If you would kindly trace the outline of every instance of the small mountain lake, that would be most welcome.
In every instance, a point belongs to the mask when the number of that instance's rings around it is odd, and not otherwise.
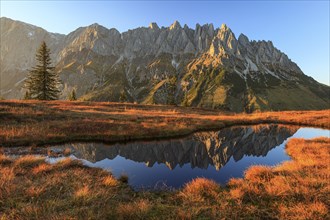
[[[81,160],[86,165],[92,167],[98,167],[109,171],[118,178],[124,174],[128,176],[129,184],[136,189],[151,189],[178,188],[195,178],[202,177],[212,179],[221,184],[225,184],[231,177],[242,177],[246,169],[252,165],[268,165],[273,166],[290,159],[285,150],[285,144],[291,138],[304,138],[308,139],[323,136],[330,137],[330,130],[311,128],[303,128],[295,126],[277,125],[269,125],[240,126],[221,129],[220,131],[198,132],[184,138],[153,141],[140,141],[125,143],[110,144],[96,143],[70,143],[46,148],[48,151],[61,153],[67,150],[72,153],[69,157]],[[46,160],[53,164],[65,156],[55,157],[47,156]],[[14,151],[19,152],[12,148],[4,148],[5,154],[15,154]]]

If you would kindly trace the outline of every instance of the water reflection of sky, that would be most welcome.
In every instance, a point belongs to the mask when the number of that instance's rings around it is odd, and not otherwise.
[[[285,153],[285,143],[291,138],[305,138],[307,139],[322,136],[330,137],[330,131],[321,129],[311,128],[300,128],[296,133],[278,146],[268,151],[266,156],[244,156],[236,162],[233,157],[219,170],[216,170],[214,166],[209,165],[207,169],[197,168],[199,167],[192,168],[189,163],[185,164],[181,167],[178,165],[172,170],[167,167],[166,164],[160,164],[156,163],[151,167],[146,166],[145,162],[136,162],[118,155],[112,160],[106,158],[100,161],[93,163],[86,160],[83,160],[85,164],[89,166],[102,168],[110,171],[117,177],[123,174],[129,175],[129,184],[137,188],[143,187],[148,188],[162,187],[164,184],[169,187],[177,188],[197,177],[204,177],[212,179],[221,184],[225,184],[231,177],[242,177],[245,171],[249,166],[258,164],[259,165],[268,165],[273,166],[291,158]]]
[[[316,137],[324,136],[325,137],[330,137],[330,130],[323,129],[311,128],[300,128],[293,136],[293,137],[298,138],[303,138],[308,139]]]
[[[288,140],[292,138],[303,138],[308,139],[323,136],[330,137],[330,131],[328,130],[312,128],[300,128],[295,134],[286,140],[280,145],[273,149],[268,152],[266,157],[245,156],[240,160],[235,162],[232,157],[231,159],[222,170],[227,170],[227,176],[217,181],[221,183],[225,183],[232,177],[242,177],[246,168],[252,165],[269,165],[271,166],[276,165],[282,162],[290,159],[285,150],[285,146]]]

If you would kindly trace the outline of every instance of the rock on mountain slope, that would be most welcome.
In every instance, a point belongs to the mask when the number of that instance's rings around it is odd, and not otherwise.
[[[316,109],[329,108],[329,99],[330,87],[317,82],[303,73],[299,67],[269,41],[250,41],[243,33],[237,39],[233,32],[224,24],[219,28],[214,28],[213,24],[197,25],[193,30],[186,25],[182,26],[176,21],[169,27],[158,27],[157,23],[152,23],[147,27],[141,27],[121,33],[114,29],[109,29],[97,24],[79,28],[67,35],[56,34],[50,33],[40,28],[21,22],[1,17],[1,95],[5,98],[19,98],[23,96],[22,85],[28,71],[34,64],[34,53],[43,39],[49,45],[56,70],[60,74],[63,84],[63,92],[61,98],[65,99],[68,93],[75,88],[80,99],[85,100],[108,101],[119,101],[121,95],[126,97],[127,101],[150,104],[172,104],[224,109],[239,112],[243,111],[301,109]]]

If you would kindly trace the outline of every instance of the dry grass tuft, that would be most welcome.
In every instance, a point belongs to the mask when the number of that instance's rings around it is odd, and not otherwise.
[[[292,172],[296,172],[300,170],[301,169],[301,165],[300,164],[295,162],[296,161],[286,161],[284,162],[280,165],[274,168],[274,171],[280,172],[282,175],[286,175],[286,173],[289,174]]]
[[[183,199],[189,202],[202,202],[210,200],[210,199],[213,200],[217,199],[218,196],[220,191],[220,187],[217,183],[212,180],[207,179],[203,178],[197,178],[186,184],[184,188],[180,194]]]
[[[245,172],[245,178],[251,182],[257,182],[268,181],[274,176],[272,172],[272,168],[267,166],[262,166],[258,165],[260,166],[253,166],[249,168]]]
[[[28,196],[33,198],[34,197],[39,197],[44,191],[45,193],[45,188],[40,186],[33,186],[29,187],[26,191],[26,193]]]
[[[244,180],[241,178],[232,178],[228,181],[227,185],[230,187],[235,187],[242,184],[243,182],[244,184]]]
[[[52,170],[53,168],[53,166],[49,164],[43,163],[39,165],[38,166],[33,168],[32,173],[36,175],[42,173],[46,173]]]
[[[1,179],[0,178],[1,182],[0,180],[0,186],[3,186],[10,182],[15,178],[15,173],[16,175],[15,169],[12,167],[1,167],[0,177]]]
[[[54,165],[57,167],[62,169],[66,169],[76,167],[84,167],[81,161],[79,160],[77,160],[69,158],[65,158],[60,160]]]
[[[179,209],[176,214],[177,214],[177,218],[176,219],[186,220],[190,220],[193,219],[193,216],[190,210],[187,210]]]
[[[27,168],[32,168],[37,166],[43,163],[44,163],[45,159],[44,157],[34,156],[29,155],[21,157],[16,160],[15,160],[14,164],[16,167]]]
[[[279,210],[281,219],[302,219],[300,220],[306,219],[321,220],[325,219],[329,219],[329,210],[327,206],[324,203],[320,202],[315,202],[311,203],[300,203],[292,205],[280,205]]]
[[[242,200],[244,195],[245,195],[245,193],[243,189],[239,188],[235,188],[231,190],[230,191],[230,197],[235,200]]]
[[[90,194],[90,190],[88,186],[86,185],[80,188],[75,192],[75,196],[78,198],[84,198],[89,196]]]
[[[118,186],[119,184],[118,180],[117,180],[112,176],[106,176],[103,180],[103,184],[107,186],[114,187],[114,186]]]
[[[124,204],[119,204],[118,208],[117,206],[117,210],[118,218],[121,219],[144,219],[146,216],[151,207],[149,200],[141,199],[135,202],[132,202]]]
[[[2,154],[0,154],[0,165],[8,165],[12,163],[12,159],[11,159],[8,157]]]
[[[265,185],[265,189],[267,194],[271,196],[284,196],[289,195],[290,192],[292,192],[292,188],[289,181],[284,177],[282,176],[277,176],[269,180]]]

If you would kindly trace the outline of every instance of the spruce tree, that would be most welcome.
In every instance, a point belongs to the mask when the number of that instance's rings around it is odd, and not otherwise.
[[[29,91],[26,91],[24,96],[23,100],[27,100],[31,99],[31,97]]]
[[[127,100],[127,96],[124,90],[122,90],[120,94],[119,101],[122,102],[126,102]]]
[[[174,76],[168,79],[168,93],[167,104],[170,105],[175,105],[175,94],[176,90],[177,78]]]
[[[26,81],[24,87],[27,89],[31,99],[46,100],[54,100],[58,99],[60,92],[59,88],[60,84],[59,76],[56,74],[55,69],[51,64],[50,51],[45,42],[42,43],[36,54],[37,65],[30,70]]]
[[[72,90],[68,97],[69,101],[76,101],[77,100],[76,95],[75,89],[72,89]]]

